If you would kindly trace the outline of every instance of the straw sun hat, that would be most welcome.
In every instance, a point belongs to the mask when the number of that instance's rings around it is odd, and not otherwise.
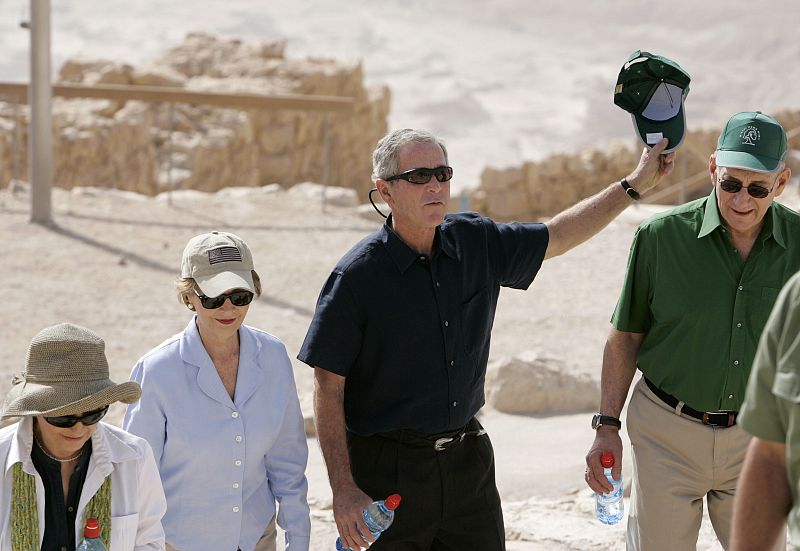
[[[138,383],[130,381],[118,384],[110,380],[107,360],[104,353],[105,343],[97,334],[85,328],[67,323],[62,323],[42,330],[32,340],[28,350],[25,373],[14,376],[13,385],[4,402],[0,419],[12,417],[45,415],[50,416],[76,415],[101,408],[117,401],[133,403],[140,397],[141,389]]]

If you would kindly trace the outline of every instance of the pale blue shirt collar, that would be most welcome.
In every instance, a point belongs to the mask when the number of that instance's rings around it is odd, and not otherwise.
[[[182,335],[180,343],[180,355],[185,362],[198,367],[197,382],[199,388],[210,398],[229,407],[237,407],[245,403],[266,380],[266,375],[256,359],[260,351],[260,344],[250,332],[246,326],[242,325],[239,330],[240,346],[236,387],[233,402],[228,394],[207,351],[204,346],[197,327],[195,315],[190,321]]]

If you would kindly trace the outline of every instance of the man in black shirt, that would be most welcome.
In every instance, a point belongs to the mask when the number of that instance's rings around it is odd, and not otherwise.
[[[317,430],[333,493],[334,514],[343,544],[357,550],[373,540],[360,514],[368,503],[396,492],[404,498],[393,525],[375,545],[375,549],[439,549],[492,551],[506,549],[502,513],[494,476],[494,456],[488,437],[474,416],[484,403],[484,382],[493,322],[500,286],[527,289],[544,260],[564,253],[601,230],[642,192],[649,190],[674,167],[674,154],[662,155],[667,139],[643,153],[636,169],[626,178],[554,217],[547,224],[500,224],[476,214],[445,215],[452,174],[444,145],[428,132],[406,129],[391,133],[380,141],[373,155],[373,177],[377,189],[392,211],[383,227],[357,244],[338,262],[321,291],[314,317],[298,358],[315,368],[315,413]]]

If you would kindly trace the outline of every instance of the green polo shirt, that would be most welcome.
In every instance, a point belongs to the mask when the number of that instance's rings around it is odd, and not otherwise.
[[[786,444],[787,482],[791,488],[793,503],[787,519],[791,542],[800,542],[800,313],[800,273],[790,280],[779,296],[760,340],[745,398],[738,420],[739,424],[748,432],[762,439]]]
[[[638,368],[658,387],[699,411],[739,410],[759,337],[780,289],[789,278],[800,269],[800,215],[776,202],[766,213],[763,227],[746,262],[742,262],[720,217],[714,190],[710,195],[652,217],[638,228],[631,247],[624,286],[611,322],[619,331],[645,333],[637,358]]]

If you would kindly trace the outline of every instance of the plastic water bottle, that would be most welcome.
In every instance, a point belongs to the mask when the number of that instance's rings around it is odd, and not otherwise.
[[[614,455],[609,451],[604,451],[601,456],[601,463],[604,468],[604,474],[613,487],[612,491],[606,494],[596,493],[596,516],[602,523],[611,525],[619,522],[622,518],[624,514],[623,487],[622,476],[619,481],[613,479],[612,474],[612,468],[615,463]]]
[[[78,551],[107,551],[107,549],[100,537],[101,530],[97,519],[93,518],[87,519],[84,531],[84,538],[75,550]]]
[[[400,503],[402,497],[398,494],[393,494],[384,500],[376,501],[367,506],[362,512],[362,516],[372,535],[376,539],[391,525],[394,519],[395,510]],[[344,547],[340,537],[336,539],[336,551],[352,551],[352,549]]]

